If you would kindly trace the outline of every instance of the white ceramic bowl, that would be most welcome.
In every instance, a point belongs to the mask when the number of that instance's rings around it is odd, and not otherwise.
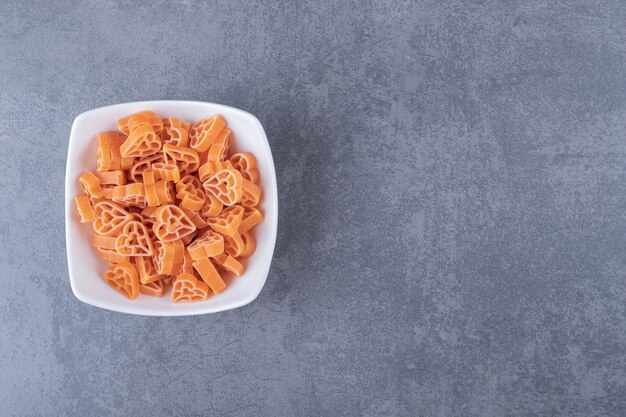
[[[112,105],[88,111],[75,118],[71,131],[68,152],[65,183],[65,207],[66,241],[70,282],[73,293],[80,300],[91,305],[115,311],[134,314],[158,316],[176,316],[212,313],[239,307],[249,303],[257,297],[265,283],[271,263],[277,234],[278,205],[276,176],[271,152],[264,129],[258,119],[245,111],[219,104],[184,101],[146,101]],[[182,120],[193,122],[214,114],[220,114],[226,119],[234,139],[231,144],[234,151],[250,151],[256,156],[261,179],[260,185],[263,191],[260,208],[264,215],[264,221],[253,229],[257,242],[257,250],[246,262],[246,269],[243,275],[237,278],[226,278],[229,285],[222,293],[209,297],[207,301],[191,303],[172,303],[169,293],[160,298],[141,295],[133,302],[107,285],[101,277],[108,264],[97,257],[91,244],[92,228],[90,223],[81,224],[75,208],[74,197],[81,194],[78,178],[83,172],[95,170],[96,136],[98,132],[116,130],[116,119],[142,110],[151,110],[164,117],[176,117]]]

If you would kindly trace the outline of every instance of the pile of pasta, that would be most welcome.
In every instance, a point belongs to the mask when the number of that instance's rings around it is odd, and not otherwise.
[[[256,240],[250,230],[264,219],[257,207],[260,201],[259,174],[255,157],[249,152],[229,154],[231,131],[221,115],[210,116],[191,125],[176,118],[163,118],[151,111],[143,111],[118,120],[119,132],[104,132],[97,135],[96,171],[85,173],[78,178],[84,194],[74,199],[82,223],[91,222],[94,230],[93,245],[99,257],[111,262],[103,277],[111,287],[133,300],[141,294],[159,297],[172,285],[171,297],[174,302],[201,301],[226,289],[225,274],[241,275],[245,269],[241,259],[251,256],[256,248]]]

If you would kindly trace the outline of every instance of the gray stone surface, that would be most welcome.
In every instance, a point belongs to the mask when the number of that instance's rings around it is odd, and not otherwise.
[[[0,15],[0,416],[201,416],[617,416],[626,414],[626,270],[625,266],[626,192],[626,5],[605,1],[476,2],[472,1],[313,2],[73,1],[45,2],[1,0]],[[185,318],[146,318],[113,313],[85,305],[74,298],[69,287],[64,241],[63,196],[64,165],[71,122],[80,112],[103,105],[145,99],[189,99],[224,103],[254,112],[265,126],[275,156],[281,207],[278,244],[267,285],[254,304],[222,314]]]

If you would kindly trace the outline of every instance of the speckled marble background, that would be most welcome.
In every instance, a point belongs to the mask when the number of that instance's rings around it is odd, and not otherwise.
[[[1,0],[0,13],[0,416],[626,416],[626,5],[607,1],[481,1],[305,2],[21,1]],[[77,113],[118,102],[166,98],[216,101],[256,113],[266,128],[276,163],[280,196],[279,235],[273,265],[265,288],[255,303],[231,312],[191,318],[146,318],[113,313],[82,304],[70,293],[64,244],[63,181],[69,129]]]

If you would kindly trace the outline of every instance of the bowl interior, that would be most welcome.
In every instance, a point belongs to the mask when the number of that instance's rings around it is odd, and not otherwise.
[[[71,287],[77,298],[92,305],[120,312],[149,315],[181,315],[202,314],[235,308],[253,301],[261,290],[267,278],[275,244],[277,227],[277,185],[272,156],[265,133],[259,121],[249,113],[230,107],[211,103],[179,101],[151,101],[119,104],[89,111],[78,116],[75,120],[71,130],[66,171],[65,197],[66,209],[66,240]],[[221,114],[227,121],[232,133],[231,152],[250,151],[256,156],[261,177],[260,185],[263,191],[259,207],[266,219],[252,230],[258,242],[255,254],[244,261],[246,269],[243,275],[237,278],[225,275],[228,286],[221,294],[211,296],[206,302],[172,304],[169,292],[160,298],[141,295],[133,302],[108,286],[101,277],[107,266],[107,262],[99,259],[91,245],[93,231],[90,224],[81,224],[74,207],[74,197],[81,194],[78,178],[83,172],[95,170],[96,136],[98,132],[117,130],[116,123],[117,119],[142,110],[151,110],[163,117],[176,117],[185,121],[193,122],[214,114]]]

